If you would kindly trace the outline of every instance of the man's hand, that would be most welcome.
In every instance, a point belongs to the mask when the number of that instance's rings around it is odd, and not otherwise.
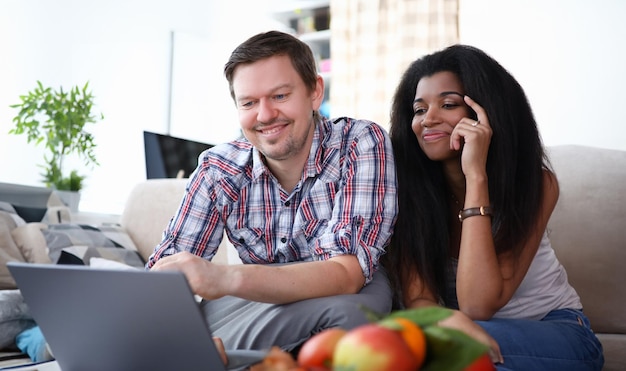
[[[223,342],[222,342],[221,338],[217,337],[213,337],[213,340],[221,359],[226,366],[228,362],[228,360]]]
[[[155,271],[179,271],[184,274],[188,282],[193,293],[198,295],[208,300],[219,298],[228,294],[227,288],[222,286],[221,283],[228,282],[224,278],[227,273],[227,266],[213,263],[205,259],[192,254],[188,252],[182,252],[165,257],[157,261],[151,269]]]
[[[363,287],[365,280],[357,257],[353,255],[337,256],[325,261],[297,262],[290,264],[246,264],[228,265],[216,264],[188,252],[181,252],[162,258],[151,268],[156,271],[173,270],[183,272],[194,294],[208,300],[212,300],[228,295],[254,301],[281,304],[325,296],[356,293]]]
[[[250,371],[305,371],[305,369],[298,366],[294,358],[287,352],[282,350],[275,346],[270,349],[268,354],[262,362],[254,365],[249,368]]]

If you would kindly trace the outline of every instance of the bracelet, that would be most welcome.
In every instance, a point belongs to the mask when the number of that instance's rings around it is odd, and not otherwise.
[[[488,215],[491,216],[492,214],[492,208],[488,206],[479,206],[481,207],[476,207],[464,209],[459,211],[458,217],[460,222],[462,222],[467,218],[474,216],[484,216]]]

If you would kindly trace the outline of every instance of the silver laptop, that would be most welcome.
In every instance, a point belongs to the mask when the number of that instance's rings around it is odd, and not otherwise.
[[[62,371],[126,371],[149,370],[153,371],[196,370],[222,371],[226,369],[220,357],[205,319],[183,274],[179,272],[155,272],[140,270],[99,269],[76,265],[46,265],[11,262],[7,265],[35,319],[42,331]],[[227,352],[229,359],[228,369],[238,369],[259,361],[265,356],[266,351],[240,350]]]

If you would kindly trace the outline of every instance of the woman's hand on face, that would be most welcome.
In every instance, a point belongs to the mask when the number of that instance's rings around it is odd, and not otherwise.
[[[462,150],[461,160],[463,172],[466,176],[479,173],[484,174],[486,170],[486,163],[492,132],[486,112],[481,106],[468,96],[465,96],[464,99],[468,106],[476,112],[478,120],[474,120],[466,117],[461,119],[454,129],[451,135],[450,144],[451,150]]]
[[[489,355],[493,363],[503,363],[503,358],[498,344],[493,337],[492,337],[480,326],[466,315],[458,310],[454,310],[453,315],[439,322],[438,326],[452,328],[463,332],[469,336],[489,347]]]

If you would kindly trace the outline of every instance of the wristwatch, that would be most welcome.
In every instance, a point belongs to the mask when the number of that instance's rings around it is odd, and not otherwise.
[[[459,211],[458,217],[460,222],[462,222],[466,219],[473,216],[491,216],[492,214],[492,208],[488,206],[479,206],[481,207],[476,207],[464,209]]]

